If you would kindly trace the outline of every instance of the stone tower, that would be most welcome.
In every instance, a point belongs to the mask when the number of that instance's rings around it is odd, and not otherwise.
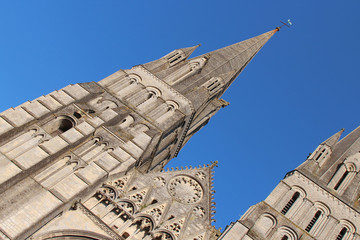
[[[219,98],[256,54],[278,29],[276,29],[253,38],[194,58],[187,59],[197,46],[175,50],[162,58],[127,70],[121,70],[100,81],[72,85],[7,110],[0,114],[0,239],[56,239],[69,237],[76,239],[213,239],[217,233],[211,226],[212,196],[210,178],[213,165],[199,169],[193,169],[171,172],[160,172],[194,134],[221,108],[228,103]]]
[[[360,168],[360,126],[339,142],[343,129],[319,145],[306,161],[293,171],[287,173],[285,177],[265,200],[249,208],[247,212],[236,222],[227,227],[219,239],[224,240],[259,240],[263,239],[278,240],[316,239],[323,240],[360,240],[360,175],[358,175]]]

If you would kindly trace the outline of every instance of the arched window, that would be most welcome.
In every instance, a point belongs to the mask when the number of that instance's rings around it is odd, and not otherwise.
[[[332,237],[331,238],[331,239],[338,240],[349,240],[353,239],[354,235],[355,231],[356,233],[356,229],[355,227],[350,221],[343,219],[342,219],[337,227],[336,227]]]
[[[343,240],[345,236],[348,231],[349,230],[345,227],[343,227],[339,233],[336,239],[337,240]]]
[[[298,237],[295,231],[292,229],[286,226],[282,226],[278,228],[276,233],[272,236],[271,240],[297,240],[298,238]]]
[[[315,214],[313,218],[311,220],[307,226],[305,230],[308,232],[310,232],[310,231],[319,219],[322,214],[322,213],[319,209]]]
[[[339,165],[334,175],[330,181],[328,185],[329,188],[332,188],[340,194],[342,194],[350,184],[352,180],[356,175],[358,171],[357,160],[356,158],[351,157],[347,159],[346,159],[343,163]]]
[[[207,61],[207,57],[201,57],[190,60],[186,65],[185,65],[181,67],[181,68],[170,74],[164,79],[164,81],[171,85],[173,85],[180,82],[189,77],[201,71]]]
[[[298,198],[299,198],[300,194],[299,192],[295,192],[291,199],[289,201],[282,210],[281,212],[284,216],[286,214],[293,205]]]
[[[42,126],[44,130],[54,137],[63,133],[67,131],[75,126],[75,122],[72,118],[65,116],[60,116],[47,123]]]
[[[316,161],[320,159],[320,158],[324,153],[326,150],[327,149],[322,149],[322,151],[319,151],[319,153],[317,157],[315,159]]]
[[[346,178],[348,176],[349,172],[347,169],[339,180],[337,184],[335,185],[334,189],[336,190],[340,189],[339,188]]]

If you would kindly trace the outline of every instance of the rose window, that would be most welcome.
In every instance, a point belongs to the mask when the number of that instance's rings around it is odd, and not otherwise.
[[[200,184],[194,179],[190,177],[186,176],[176,176],[169,181],[168,188],[169,194],[177,201],[182,203],[189,204],[196,203],[200,201],[203,195],[203,190]]]

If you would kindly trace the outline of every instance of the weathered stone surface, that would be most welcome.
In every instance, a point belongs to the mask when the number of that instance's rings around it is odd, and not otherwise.
[[[21,172],[21,169],[4,156],[5,155],[0,154],[0,185],[3,183],[16,175]]]
[[[0,134],[2,134],[12,129],[13,127],[0,116]]]
[[[103,178],[107,175],[107,172],[103,169],[93,162],[87,166],[86,167],[79,170],[76,174],[77,176],[89,185],[96,183],[98,181]]]
[[[74,98],[76,99],[80,99],[84,97],[89,94],[86,90],[79,85],[77,84],[73,84],[75,85],[69,85],[64,88],[64,92],[65,91]]]
[[[71,174],[58,183],[49,191],[53,193],[53,194],[64,202],[66,202],[71,199],[76,195],[80,193],[88,186],[85,182],[75,175]]]
[[[85,122],[82,123],[77,126],[76,125],[76,129],[80,131],[83,135],[88,135],[94,132],[95,128],[90,125],[89,123]]]
[[[71,129],[61,134],[61,137],[65,140],[71,143],[73,143],[77,141],[83,137],[83,136],[79,131],[74,128]]]
[[[49,94],[59,102],[64,105],[67,105],[73,102],[74,100],[74,99],[62,90],[58,90],[60,91],[55,91]]]
[[[9,109],[0,114],[1,115],[5,117],[18,127],[34,119],[32,116],[23,109],[21,107],[17,107],[13,109]]]
[[[18,165],[24,169],[27,169],[33,166],[38,163],[50,155],[46,153],[46,152],[39,147],[38,146],[31,149],[14,159],[14,163],[15,161]]]
[[[45,148],[50,154],[53,154],[64,148],[68,145],[68,143],[58,136],[57,136],[45,142],[40,145]]]

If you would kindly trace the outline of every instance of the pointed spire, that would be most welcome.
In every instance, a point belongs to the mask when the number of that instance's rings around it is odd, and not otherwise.
[[[218,77],[218,76],[232,72],[232,75],[227,77],[225,85],[229,86],[231,83],[241,72],[252,59],[266,43],[278,30],[278,28],[255,37],[249,39],[202,55],[195,58],[207,57],[208,59],[206,64],[201,71],[201,73],[192,77],[191,80],[181,83],[188,89],[191,81],[198,83],[200,85],[212,77]]]
[[[342,129],[338,132],[323,142],[322,144],[325,145],[330,146],[328,147],[333,148],[338,141],[344,131],[344,128]]]
[[[359,141],[360,137],[360,126],[359,126],[355,129],[336,144],[333,153],[333,157],[334,159],[338,159],[341,156],[346,152],[352,151],[351,149],[355,142]]]
[[[185,57],[186,60],[195,50],[196,49],[200,46],[202,45],[200,44],[198,44],[198,45],[190,47],[184,48],[182,48],[178,49],[182,51],[183,53],[184,51]]]

